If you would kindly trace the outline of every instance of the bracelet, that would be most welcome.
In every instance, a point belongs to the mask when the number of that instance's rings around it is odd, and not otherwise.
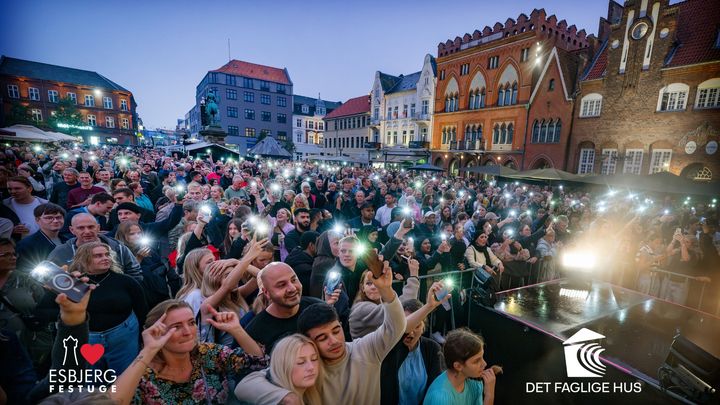
[[[145,368],[149,368],[150,367],[149,363],[144,363],[146,362],[142,361],[142,356],[140,355],[137,357],[136,357],[135,361],[139,362],[145,366]]]

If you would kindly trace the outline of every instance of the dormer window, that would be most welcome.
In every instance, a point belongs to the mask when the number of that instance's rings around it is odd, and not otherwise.
[[[303,104],[301,108],[303,114],[304,113],[306,114],[309,113],[309,106]]]

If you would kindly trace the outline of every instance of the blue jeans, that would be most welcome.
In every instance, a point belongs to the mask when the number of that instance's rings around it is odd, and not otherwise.
[[[138,320],[133,311],[130,316],[120,324],[112,328],[102,332],[90,332],[89,337],[89,344],[95,344],[99,343],[104,346],[105,352],[98,362],[91,367],[94,369],[100,369],[104,370],[111,369],[115,370],[118,376],[131,364],[139,352],[139,339],[140,333]]]

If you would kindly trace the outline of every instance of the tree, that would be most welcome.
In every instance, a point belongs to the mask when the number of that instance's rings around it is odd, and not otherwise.
[[[78,126],[86,125],[74,101],[67,97],[62,99],[58,102],[56,111],[47,119],[48,123],[53,130],[75,136],[81,132],[77,129],[72,127],[68,128],[58,127],[57,124],[60,123]]]
[[[284,143],[284,148],[292,155],[294,155],[295,151],[295,146],[291,139],[286,139]]]
[[[11,105],[10,113],[7,117],[7,123],[9,126],[17,124],[34,124],[31,117],[29,107],[26,105],[24,105],[17,101],[13,101]]]

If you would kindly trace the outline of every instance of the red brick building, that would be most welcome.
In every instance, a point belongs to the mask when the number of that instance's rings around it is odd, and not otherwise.
[[[524,169],[550,166],[564,169],[572,118],[573,96],[583,60],[581,56],[588,53],[590,45],[595,43],[594,38],[552,15],[548,17],[544,9],[535,9],[529,17],[522,13],[516,20],[508,18],[504,25],[498,22],[494,26],[439,44],[437,62],[438,75],[431,147],[433,164],[448,168],[451,173],[457,173],[459,168],[490,164],[501,164]]]
[[[15,105],[19,104],[27,107],[36,126],[56,131],[59,128],[49,128],[48,119],[58,107],[60,99],[69,98],[74,101],[85,124],[77,128],[85,143],[137,144],[136,132],[137,124],[136,104],[132,92],[95,72],[24,60],[3,56],[0,61],[0,125],[5,126]]]
[[[717,179],[720,172],[720,159],[717,152],[720,123],[720,11],[717,0],[688,0],[670,6],[668,0],[634,0],[625,2],[624,7],[611,1],[608,18],[601,20],[598,52],[594,55],[580,80],[572,132],[569,170],[578,173],[597,173],[602,174],[625,173],[645,174],[668,171],[692,178]]]

